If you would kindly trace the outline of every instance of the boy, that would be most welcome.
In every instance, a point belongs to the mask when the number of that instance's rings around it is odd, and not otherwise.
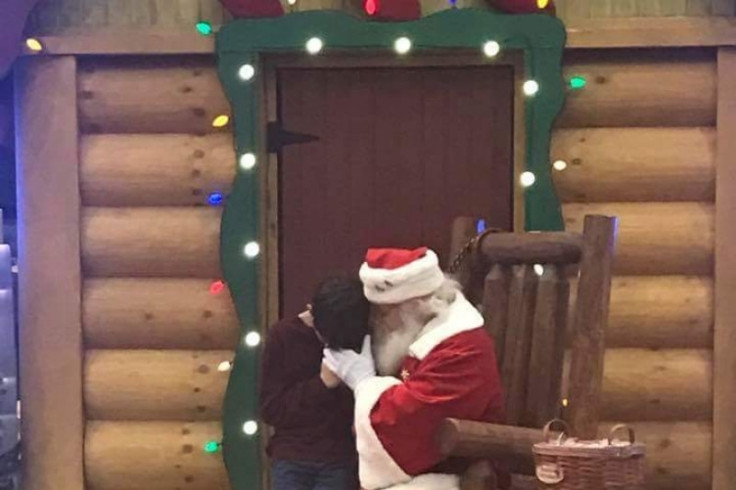
[[[332,372],[322,366],[323,347],[359,349],[368,330],[369,304],[363,293],[363,286],[358,279],[329,278],[320,284],[308,309],[294,318],[281,320],[270,329],[263,354],[260,398],[262,419],[276,430],[267,451],[272,461],[272,490],[354,490],[358,488],[356,448],[352,431],[354,402],[351,390],[344,386]]]

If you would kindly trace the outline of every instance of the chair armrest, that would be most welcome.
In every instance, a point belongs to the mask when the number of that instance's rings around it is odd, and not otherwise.
[[[532,445],[543,440],[542,430],[479,422],[451,419],[445,419],[441,425],[437,435],[440,452],[446,456],[461,457],[475,459],[488,459],[512,463],[513,470],[532,475],[534,464]]]

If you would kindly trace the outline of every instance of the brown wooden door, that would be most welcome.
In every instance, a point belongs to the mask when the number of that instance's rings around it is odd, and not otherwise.
[[[452,220],[459,215],[488,216],[488,225],[511,230],[513,219],[512,185],[513,179],[513,72],[511,67],[468,67],[309,69],[290,68],[278,70],[279,117],[284,130],[319,136],[318,142],[283,147],[279,168],[280,286],[281,309],[284,316],[296,313],[308,301],[318,280],[329,274],[344,272],[356,274],[367,247],[412,247],[426,245],[436,250],[446,262]]]

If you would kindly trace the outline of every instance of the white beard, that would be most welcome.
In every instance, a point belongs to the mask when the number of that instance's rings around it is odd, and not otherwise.
[[[373,352],[377,373],[381,376],[398,376],[401,364],[409,352],[409,347],[418,337],[424,327],[424,323],[411,314],[400,314],[400,325],[383,324],[378,323],[373,326]]]

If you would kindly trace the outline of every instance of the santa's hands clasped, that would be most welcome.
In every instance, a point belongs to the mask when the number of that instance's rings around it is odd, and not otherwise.
[[[347,385],[354,390],[360,382],[368,378],[374,377],[376,374],[374,362],[371,350],[371,339],[367,335],[364,340],[361,352],[359,354],[351,350],[338,350],[324,349],[323,354],[323,363],[339,377]]]

